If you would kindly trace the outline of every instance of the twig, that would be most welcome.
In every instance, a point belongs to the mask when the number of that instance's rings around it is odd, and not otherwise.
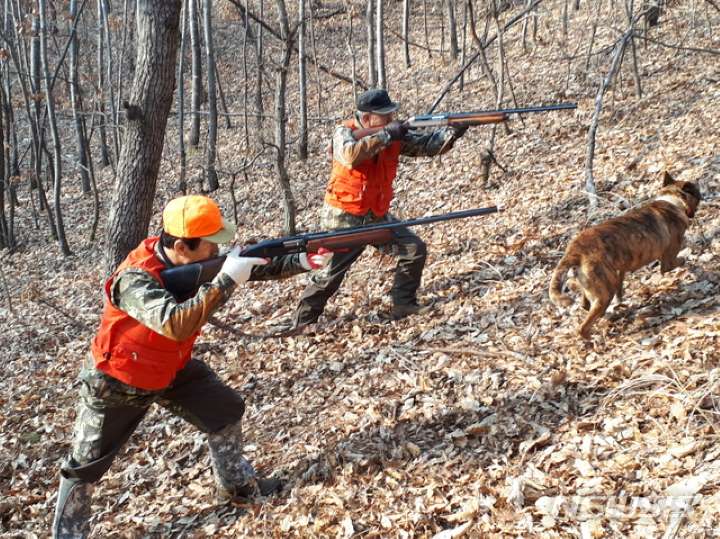
[[[47,306],[59,313],[72,322],[75,326],[84,331],[91,332],[91,328],[81,321],[77,319],[69,313],[62,307],[58,305],[51,299],[44,295],[44,293],[33,282],[26,290],[23,295],[27,299],[35,303]]]

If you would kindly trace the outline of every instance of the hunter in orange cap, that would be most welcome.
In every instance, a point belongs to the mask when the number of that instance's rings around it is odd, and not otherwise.
[[[242,455],[243,444],[241,422],[245,406],[240,393],[227,385],[202,361],[192,357],[193,345],[207,319],[229,299],[235,288],[249,280],[280,279],[312,269],[320,269],[328,263],[332,254],[296,254],[272,259],[241,257],[237,248],[227,254],[220,271],[211,281],[201,284],[190,298],[182,301],[166,289],[161,274],[166,268],[200,261],[218,255],[219,243],[232,241],[236,227],[223,220],[220,207],[206,196],[190,195],[170,200],[163,212],[163,230],[159,237],[149,237],[129,254],[106,282],[103,315],[88,358],[80,374],[81,391],[72,453],[61,468],[61,478],[52,530],[53,537],[85,537],[90,533],[91,495],[94,487],[154,402],[185,419],[206,435],[219,499],[226,500],[271,494],[282,488],[279,479],[258,477],[252,466]]]

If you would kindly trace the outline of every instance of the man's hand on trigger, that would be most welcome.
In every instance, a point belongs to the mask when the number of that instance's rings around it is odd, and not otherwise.
[[[268,264],[269,260],[265,258],[251,257],[243,257],[239,255],[241,248],[236,246],[226,255],[226,259],[220,271],[226,274],[237,284],[243,284],[249,280],[253,267],[259,265],[264,265]]]
[[[317,253],[300,253],[300,262],[303,268],[307,270],[322,270],[329,264],[332,259],[334,253],[324,247],[320,247]]]
[[[391,140],[395,141],[402,140],[406,134],[408,130],[408,126],[396,120],[387,124],[384,129],[389,136]]]

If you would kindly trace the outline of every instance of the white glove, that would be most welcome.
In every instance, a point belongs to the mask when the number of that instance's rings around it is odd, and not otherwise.
[[[322,246],[317,253],[301,253],[299,259],[302,267],[307,270],[322,270],[329,264],[332,259],[334,253]]]
[[[268,264],[269,260],[265,258],[249,257],[245,257],[239,256],[240,251],[240,247],[235,247],[226,255],[226,259],[220,271],[226,274],[237,284],[242,284],[248,281],[254,266]]]

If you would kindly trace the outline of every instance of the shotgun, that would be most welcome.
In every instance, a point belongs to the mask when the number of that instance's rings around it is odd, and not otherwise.
[[[463,127],[505,122],[510,115],[565,110],[572,110],[578,108],[576,103],[563,103],[559,104],[521,108],[484,111],[431,114],[413,116],[402,123],[409,129],[434,128],[448,126]],[[356,140],[375,134],[382,130],[385,126],[359,128],[352,133]]]
[[[395,237],[394,230],[402,227],[417,226],[438,222],[491,214],[502,210],[496,206],[492,206],[402,221],[393,221],[335,230],[328,232],[318,232],[262,241],[248,246],[240,252],[240,256],[269,258],[305,252],[315,253],[322,247],[331,251],[341,251],[369,245],[381,245],[392,241]],[[225,260],[225,256],[219,256],[199,262],[171,267],[162,271],[160,275],[165,288],[177,298],[187,299],[193,295],[199,286],[213,279],[219,272]]]

